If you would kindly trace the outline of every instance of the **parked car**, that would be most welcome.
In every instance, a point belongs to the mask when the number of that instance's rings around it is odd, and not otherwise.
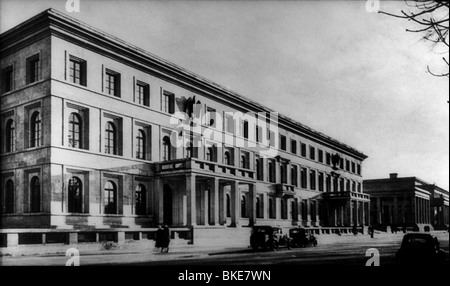
[[[445,261],[445,252],[440,246],[438,239],[434,236],[428,233],[406,233],[403,238],[400,249],[397,251],[396,256],[397,260],[401,263],[415,264],[420,263],[420,264],[429,263],[441,263]]]
[[[253,226],[252,233],[250,237],[250,244],[253,250],[263,249],[268,250],[266,249],[276,250],[281,246],[285,246],[290,248],[290,240],[287,235],[283,235],[283,231],[280,227],[268,226]]]
[[[305,229],[306,228],[296,227],[298,228],[293,228],[289,230],[289,237],[291,238],[291,242],[290,242],[292,247],[305,247],[310,245],[315,246],[317,246],[317,240],[314,235]]]

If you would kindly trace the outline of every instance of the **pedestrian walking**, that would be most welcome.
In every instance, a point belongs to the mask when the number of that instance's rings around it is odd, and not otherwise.
[[[374,236],[374,227],[371,225],[369,225],[368,231],[372,239]]]
[[[167,253],[168,253],[169,249],[170,239],[170,230],[168,226],[169,225],[164,225],[162,239],[162,252]]]
[[[158,228],[155,235],[155,251],[163,251],[163,247],[164,229],[163,230],[162,225],[158,225]]]

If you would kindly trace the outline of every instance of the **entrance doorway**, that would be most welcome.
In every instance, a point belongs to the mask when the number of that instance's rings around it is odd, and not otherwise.
[[[173,211],[172,192],[172,188],[167,184],[166,183],[163,187],[163,216],[164,224],[171,225],[173,224],[172,215]]]

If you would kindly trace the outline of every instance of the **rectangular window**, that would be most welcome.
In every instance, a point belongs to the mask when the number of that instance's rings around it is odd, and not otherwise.
[[[291,140],[291,153],[296,154],[297,154],[297,141],[295,140]]]
[[[116,72],[107,69],[105,75],[105,81],[106,79],[105,85],[106,93],[113,96],[120,97],[120,74]]]
[[[208,121],[204,123],[212,127],[216,127],[216,109],[209,107],[207,107],[206,112],[207,110],[207,114],[206,119]]]
[[[324,174],[323,172],[319,172],[318,175],[318,185],[319,191],[323,192],[324,190]]]
[[[138,81],[136,84],[136,88],[135,93],[136,91],[135,100],[138,104],[143,105],[148,107],[150,104],[150,89],[149,85]]]
[[[307,188],[307,169],[302,167],[301,170],[301,188]]]
[[[323,163],[323,151],[319,149],[318,150],[318,161],[321,163]]]
[[[248,139],[248,127],[249,125],[247,120],[243,120],[245,121],[241,121],[241,136],[242,136],[246,139]]]
[[[310,170],[310,188],[311,190],[315,190],[316,188],[316,171],[314,170]]]
[[[307,152],[306,144],[305,143],[301,143],[301,156],[305,157],[308,155],[306,154]]]
[[[282,135],[280,135],[280,146],[281,150],[282,150],[286,151],[287,149],[286,144],[287,146],[286,141],[286,136]]]
[[[4,86],[3,90],[5,93],[13,90],[14,87],[13,82],[14,79],[13,74],[13,67],[11,66],[9,66],[2,70],[3,86]]]
[[[275,133],[274,131],[270,131],[268,128],[267,135],[268,133],[269,146],[274,147],[275,145]]]
[[[256,126],[256,141],[259,143],[263,142],[262,141],[262,127],[260,126]]]
[[[345,169],[346,171],[350,171],[350,161],[349,160],[345,160]]]
[[[327,174],[326,177],[326,192],[331,192],[331,175]]]
[[[298,187],[298,182],[297,178],[298,174],[298,167],[296,165],[292,165],[291,170],[291,184],[295,186],[296,187]]]
[[[164,91],[163,94],[162,107],[162,111],[166,113],[173,114],[174,112],[175,102],[175,98],[174,94],[166,91]]]
[[[232,115],[226,114],[225,117],[225,131],[230,133],[234,134],[234,120]]]
[[[344,169],[344,160],[342,157],[339,162],[339,165],[340,169]]]
[[[357,164],[357,174],[360,175],[361,175],[361,165],[359,164]]]
[[[69,63],[69,78],[70,82],[81,85],[86,86],[86,61],[70,56]]]
[[[310,158],[311,160],[315,160],[315,148],[312,146],[311,145],[309,150],[310,152]]]
[[[355,173],[356,171],[356,166],[354,161],[353,163],[352,161],[351,166],[352,173]]]
[[[36,82],[39,80],[39,72],[40,68],[39,61],[39,54],[37,54],[27,59],[27,82],[28,84]]]
[[[327,165],[331,165],[331,154],[327,152],[326,153],[326,163]]]

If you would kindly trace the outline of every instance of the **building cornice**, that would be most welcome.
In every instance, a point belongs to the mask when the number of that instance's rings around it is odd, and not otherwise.
[[[236,109],[269,113],[275,111],[194,73],[135,46],[53,9],[48,9],[0,35],[1,43],[0,50],[2,57],[25,46],[30,43],[50,34],[89,49],[92,49],[114,59],[150,73],[175,84],[180,85],[205,96],[214,98],[214,100],[233,105]],[[367,158],[365,154],[353,148],[284,115],[278,114],[278,124],[284,128],[342,153],[363,160]]]

